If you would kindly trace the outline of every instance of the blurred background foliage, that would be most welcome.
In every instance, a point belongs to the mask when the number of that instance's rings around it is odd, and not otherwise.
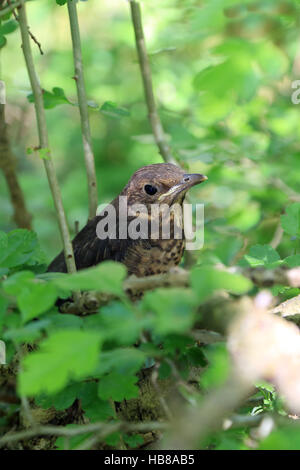
[[[299,108],[291,102],[292,88],[290,83],[300,75],[299,1],[293,0],[243,0],[153,0],[143,2],[144,25],[159,111],[171,146],[176,157],[192,171],[207,174],[210,179],[206,185],[192,191],[192,200],[205,203],[205,245],[199,256],[200,263],[206,260],[232,265],[236,263],[252,244],[267,244],[271,242],[286,206],[299,199],[300,161],[300,139]],[[78,4],[87,92],[90,103],[90,115],[99,190],[99,203],[108,202],[118,194],[134,171],[144,165],[161,161],[150,131],[136,54],[128,3],[124,0],[90,0]],[[32,43],[36,66],[45,94],[51,148],[61,187],[70,228],[73,232],[76,219],[83,227],[87,218],[87,188],[73,70],[70,33],[66,6],[59,7],[53,0],[33,1],[27,7],[31,30],[41,44],[45,55],[40,55],[38,47]],[[18,161],[18,172],[30,212],[34,215],[33,224],[48,262],[61,248],[55,213],[42,162],[37,152],[30,150],[38,144],[33,106],[30,102],[30,88],[21,49],[19,32],[17,27],[7,38],[7,46],[1,50],[2,77],[7,87],[7,118],[12,146]],[[15,228],[5,180],[0,174],[1,230],[8,231]],[[285,233],[278,250],[282,257],[295,254],[297,249],[297,238]]]

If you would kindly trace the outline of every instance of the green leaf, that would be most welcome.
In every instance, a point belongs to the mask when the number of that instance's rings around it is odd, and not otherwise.
[[[107,400],[103,400],[98,397],[98,384],[94,382],[88,382],[82,384],[78,394],[78,397],[81,401],[85,416],[92,422],[98,421],[102,421],[115,416],[115,411],[112,407],[111,403]]]
[[[283,230],[287,233],[292,236],[300,237],[300,203],[294,203],[286,208],[286,214],[281,216],[281,223]]]
[[[67,98],[63,89],[58,87],[53,87],[52,92],[46,91],[48,90],[43,90],[43,95],[44,105],[45,109],[51,109],[59,105],[64,104],[69,104],[74,105]],[[34,103],[34,97],[33,93],[30,93],[27,97],[27,98],[30,103]]]
[[[127,117],[130,116],[130,112],[125,108],[121,107],[118,107],[116,103],[110,101],[106,101],[102,106],[101,105],[100,112],[111,117],[119,119],[123,117]]]
[[[240,295],[249,291],[252,287],[252,282],[248,279],[241,275],[227,272],[209,267],[201,267],[203,268],[195,267],[190,274],[190,281],[193,289],[201,302],[208,299],[216,290],[225,290],[234,294]]]
[[[18,22],[14,20],[9,20],[0,25],[0,36],[4,36],[13,32],[18,28]]]
[[[219,56],[219,62],[209,66],[200,71],[196,76],[194,80],[194,86],[199,92],[199,107],[201,110],[201,115],[199,112],[199,119],[204,122],[213,122],[227,115],[234,107],[237,102],[241,102],[248,101],[254,97],[260,81],[260,76],[253,60],[253,48],[249,42],[238,39],[230,39],[216,48],[215,51]]]
[[[42,318],[49,320],[49,325],[46,331],[51,332],[63,329],[79,329],[83,326],[84,320],[83,318],[76,315],[66,314],[68,315],[63,315],[59,313],[55,313],[51,311]]]
[[[101,399],[105,400],[110,399],[120,402],[125,399],[130,399],[138,397],[139,390],[136,384],[138,380],[136,376],[120,374],[116,372],[113,372],[105,376],[100,379],[98,387],[98,395]]]
[[[65,5],[67,2],[67,0],[56,0],[56,3],[61,6]]]
[[[34,273],[30,271],[20,271],[12,275],[6,280],[3,283],[3,287],[4,291],[11,295],[15,296],[19,295],[22,291],[24,287],[28,286],[30,281],[34,279]]]
[[[44,392],[51,394],[56,393],[65,387],[70,379],[80,379],[92,374],[98,362],[100,344],[102,339],[98,333],[83,331],[64,330],[55,332],[40,344],[39,350],[29,354],[23,359],[22,370],[19,377],[18,390],[21,395],[30,396],[38,395]]]
[[[42,148],[38,150],[39,156],[42,160],[50,160],[51,156],[50,158],[50,149],[48,148]]]
[[[113,370],[121,374],[131,375],[139,371],[146,359],[145,353],[139,349],[135,348],[117,348],[110,351],[103,351],[101,356],[102,360],[94,375],[103,374],[109,371]]]
[[[1,232],[0,239],[0,266],[9,268],[19,266],[24,264],[30,261],[36,254],[38,247],[37,238],[35,233],[24,229],[17,229],[3,235],[3,232]]]
[[[281,264],[280,257],[276,250],[275,250],[269,245],[255,245],[250,248],[249,254],[244,256],[244,258],[251,267],[263,266],[267,268],[273,268]]]
[[[279,429],[275,429],[270,435],[260,442],[259,446],[259,450],[300,450],[300,429],[296,426],[283,426]]]
[[[131,435],[124,434],[123,437],[124,442],[131,448],[136,448],[140,446],[144,443],[144,439],[141,435],[137,434]]]
[[[85,433],[73,436],[69,439],[68,445],[68,449],[73,450],[74,450],[79,446],[87,439],[89,439],[92,435],[92,433]],[[55,449],[60,450],[66,450],[66,439],[63,437],[58,437],[55,442]],[[66,428],[71,429],[77,429],[75,428],[81,425],[72,424],[68,424],[67,423]]]
[[[3,289],[9,294],[17,297],[17,303],[21,313],[23,322],[26,322],[34,318],[47,311],[51,307],[53,306],[58,296],[58,292],[54,284],[42,282],[34,278],[34,274],[30,271],[21,271],[10,276],[7,280],[3,282]]]
[[[51,321],[47,320],[42,320],[36,321],[30,323],[22,328],[11,328],[6,331],[3,336],[5,340],[12,340],[19,343],[21,342],[25,342],[29,343],[34,341],[41,337],[41,336]]]
[[[97,314],[85,319],[85,328],[92,329],[97,329],[105,331],[105,338],[108,340],[113,340],[119,344],[124,345],[132,345],[139,337],[141,331],[149,325],[149,318],[137,318],[136,316],[130,308],[119,302],[110,302],[108,305],[101,308],[101,313]]]
[[[2,327],[4,323],[6,311],[9,304],[8,300],[0,295],[0,339],[1,337]]]
[[[218,386],[226,380],[229,374],[230,368],[231,363],[229,354],[225,344],[223,343],[217,343],[217,344],[206,346],[204,350],[205,355],[208,359],[209,365],[201,375],[200,380],[200,385],[206,389]]]
[[[54,285],[48,283],[44,283],[36,284],[32,281],[28,287],[25,287],[17,297],[17,302],[21,312],[24,323],[40,315],[45,312],[51,307],[53,306],[57,298],[57,291]]]
[[[70,407],[78,397],[82,387],[82,383],[73,383],[70,384],[58,393],[54,395],[49,395],[43,394],[35,398],[36,405],[45,409],[53,407],[59,410],[64,410]]]
[[[242,247],[243,243],[242,238],[232,237],[224,237],[217,245],[215,248],[215,253],[219,258],[224,265],[229,266],[232,260],[237,253]]]
[[[194,307],[196,304],[196,298],[193,292],[189,289],[171,288],[160,288],[150,292],[146,293],[142,301],[142,307],[144,311],[152,312],[155,314],[154,323],[155,332],[162,334],[174,333],[178,332],[183,333],[189,329],[193,323],[194,319]]]
[[[110,446],[114,448],[115,448],[120,445],[121,434],[119,431],[115,431],[117,432],[112,433],[106,437],[105,438],[105,443]]]
[[[6,36],[1,36],[0,34],[0,49],[6,45],[7,41],[5,37]]]
[[[126,270],[125,266],[119,263],[111,261],[107,261],[100,264],[95,267],[89,268],[73,274],[67,274],[63,276],[59,276],[51,281],[60,288],[74,290],[95,290],[102,292],[111,293],[117,295],[123,295],[122,285],[126,275]]]
[[[296,254],[296,255],[289,256],[283,260],[286,265],[290,268],[300,267],[300,254]]]

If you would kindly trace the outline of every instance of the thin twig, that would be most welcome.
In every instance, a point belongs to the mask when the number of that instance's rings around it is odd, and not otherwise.
[[[108,436],[112,431],[112,423],[99,422],[85,425],[79,425],[73,428],[68,428],[61,426],[39,426],[13,433],[8,433],[0,439],[0,448],[6,445],[6,444],[30,438],[41,435],[47,435],[70,437],[76,436],[87,433],[103,431],[104,433],[108,432]],[[159,422],[144,422],[140,423],[120,422],[115,424],[114,431],[118,430],[142,432],[152,430],[163,430],[168,428],[168,424]]]
[[[7,127],[5,121],[5,105],[0,103],[0,152],[1,156],[0,167],[3,171],[10,195],[11,202],[14,210],[13,218],[17,226],[21,228],[25,228],[31,231],[31,222],[32,216],[28,211],[26,206],[25,199],[21,186],[20,186],[16,170],[15,157],[12,152],[10,146],[7,133]]]
[[[28,32],[34,43],[36,43],[39,49],[41,55],[43,55],[44,54],[42,49],[41,44],[33,34],[30,30],[29,26],[28,28]],[[18,15],[16,14],[15,10],[12,10],[13,15],[16,21],[19,21]],[[9,5],[11,5],[11,1],[9,0],[7,0]]]
[[[77,6],[75,0],[68,0],[67,4],[68,6],[69,19],[73,46],[73,54],[75,73],[74,79],[76,83],[78,100],[81,122],[82,135],[86,170],[87,171],[88,187],[89,209],[89,219],[95,218],[98,202],[97,183],[95,165],[90,128],[87,100],[85,87],[83,66],[81,46],[79,25],[77,11]]]
[[[148,112],[149,119],[154,137],[160,153],[165,162],[176,163],[169,148],[161,121],[157,111],[153,89],[151,70],[146,47],[142,21],[140,3],[134,0],[129,0],[130,5],[132,22],[135,35],[136,47],[138,55],[139,64],[142,76],[145,96]]]
[[[156,392],[157,396],[158,399],[164,412],[167,419],[170,420],[172,419],[172,413],[164,397],[163,396],[158,383],[158,370],[159,364],[156,364],[151,374],[151,382]]]
[[[270,246],[275,249],[277,248],[281,241],[284,233],[284,231],[281,225],[281,222],[280,219],[277,225],[272,239],[270,242]]]
[[[45,54],[44,53],[42,49],[41,44],[33,34],[30,30],[28,26],[28,32],[30,36],[33,41],[38,47],[41,55]]]
[[[24,0],[22,0],[19,10],[19,21],[22,40],[22,48],[32,89],[34,97],[34,101],[38,131],[40,149],[44,150],[45,154],[43,159],[49,184],[52,194],[57,214],[61,236],[63,242],[66,264],[68,272],[72,273],[76,272],[76,268],[73,250],[66,218],[56,174],[49,148],[48,136],[42,91],[34,64],[29,36],[26,9]],[[79,297],[75,294],[77,301]]]
[[[9,5],[5,7],[0,9],[0,17],[7,15],[9,13],[20,6],[22,3],[22,1],[20,0],[21,1],[16,1],[9,4]]]

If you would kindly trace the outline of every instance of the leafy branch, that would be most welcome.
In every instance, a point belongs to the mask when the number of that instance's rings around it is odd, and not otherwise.
[[[43,99],[43,94],[35,68],[31,48],[26,11],[24,0],[22,0],[19,10],[19,20],[22,42],[22,48],[29,77],[33,93],[38,131],[39,141],[39,146],[45,157],[43,160],[49,184],[56,209],[61,236],[63,243],[65,258],[68,271],[72,273],[76,272],[76,268],[73,250],[65,213],[62,201],[61,193],[58,182],[49,147],[48,135]]]
[[[52,426],[48,425],[42,426],[37,425],[26,430],[8,434],[0,438],[0,448],[6,445],[20,440],[29,439],[36,436],[57,436],[72,437],[92,432],[96,433],[102,432],[98,434],[97,439],[99,441],[114,432],[122,430],[123,431],[134,431],[165,430],[168,426],[166,423],[156,422],[130,423],[132,422],[118,422],[112,423],[98,422],[85,425],[79,425],[73,428],[68,428],[61,426]]]

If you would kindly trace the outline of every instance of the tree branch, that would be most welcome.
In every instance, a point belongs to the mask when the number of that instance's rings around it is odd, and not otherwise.
[[[139,293],[161,287],[189,287],[189,271],[182,269],[176,269],[166,273],[143,277],[139,278],[133,275],[129,277],[124,281],[123,286],[124,292],[130,295],[135,295]],[[245,276],[250,278],[255,285],[262,287],[269,287],[275,284],[281,284],[293,287],[300,287],[300,268],[286,269],[279,268],[272,270],[261,268],[247,268],[243,269],[235,269],[234,272],[239,272]],[[93,291],[83,293],[80,303],[76,304],[67,302],[60,307],[64,313],[70,313],[74,314],[95,311],[98,307],[114,298],[113,296],[105,293],[101,293]],[[222,304],[225,298],[221,297]],[[228,270],[232,273],[232,268]]]
[[[136,47],[138,55],[139,64],[142,76],[143,83],[146,102],[148,110],[148,115],[155,141],[159,149],[159,151],[165,162],[169,162],[176,163],[172,155],[169,147],[166,141],[166,138],[160,118],[158,114],[154,96],[150,65],[145,42],[142,21],[140,3],[134,0],[129,0],[130,4],[132,22],[134,30],[135,36]]]
[[[84,79],[80,34],[77,11],[77,6],[74,0],[69,0],[67,1],[73,48],[73,54],[75,73],[74,79],[76,83],[78,100],[81,122],[85,163],[87,173],[88,185],[89,209],[89,219],[95,218],[98,203],[97,184],[94,158],[90,128],[86,93]]]
[[[0,166],[4,174],[10,195],[11,202],[14,210],[14,215],[13,217],[18,227],[31,230],[31,223],[32,217],[27,209],[23,192],[18,180],[16,171],[15,158],[10,148],[7,132],[7,127],[5,121],[5,105],[0,103],[0,153],[1,157],[0,162]]]
[[[63,242],[66,264],[68,272],[72,273],[76,272],[76,268],[73,250],[65,213],[62,201],[61,194],[49,148],[48,136],[42,91],[35,68],[32,54],[30,41],[29,37],[26,10],[24,0],[22,0],[19,10],[19,21],[22,40],[22,47],[26,65],[34,97],[34,101],[37,123],[40,149],[44,150],[45,154],[43,159],[49,184],[52,194],[57,214],[61,236]],[[78,301],[78,295],[75,296]]]
[[[91,432],[101,432],[101,435],[98,440],[105,437],[110,434],[119,430],[128,431],[134,431],[138,432],[158,430],[163,430],[167,428],[169,424],[158,422],[153,422],[148,422],[136,423],[126,422],[110,423],[100,422],[83,425],[79,425],[73,428],[69,428],[61,426],[53,426],[49,425],[45,426],[39,426],[13,433],[8,433],[0,439],[0,448],[5,446],[7,444],[41,435],[72,437]]]

